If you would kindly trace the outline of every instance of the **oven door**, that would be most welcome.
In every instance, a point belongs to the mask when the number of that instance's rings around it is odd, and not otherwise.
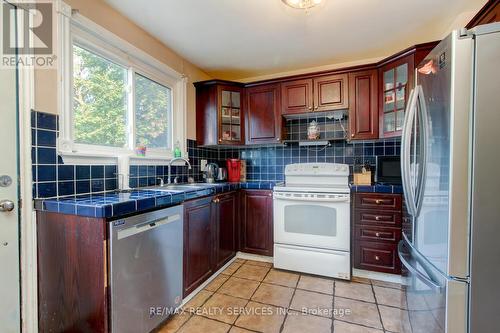
[[[285,244],[343,251],[350,251],[350,194],[308,193],[280,192],[274,192],[274,242],[280,244]]]

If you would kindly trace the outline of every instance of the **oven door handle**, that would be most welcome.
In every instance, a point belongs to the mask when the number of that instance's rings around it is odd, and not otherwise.
[[[274,193],[273,199],[277,200],[290,201],[298,201],[319,202],[344,202],[349,203],[350,201],[350,197],[322,197],[312,196],[314,197],[306,196],[294,196],[292,195],[288,196],[281,194]]]

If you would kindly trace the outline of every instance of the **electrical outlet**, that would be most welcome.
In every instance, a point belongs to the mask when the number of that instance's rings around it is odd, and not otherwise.
[[[207,163],[208,163],[207,160],[203,159],[202,159],[200,163],[200,168],[202,171],[205,170]]]

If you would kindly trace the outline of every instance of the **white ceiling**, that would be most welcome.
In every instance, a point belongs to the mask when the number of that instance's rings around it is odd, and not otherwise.
[[[309,14],[287,7],[279,0],[105,0],[112,6],[185,58],[212,76],[223,79],[241,79],[300,69],[388,56],[411,45],[442,38],[456,22],[459,15],[468,20],[487,0],[324,0],[320,8],[313,9]]]

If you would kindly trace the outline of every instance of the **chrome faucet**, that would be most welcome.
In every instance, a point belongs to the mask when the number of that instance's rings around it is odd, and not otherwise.
[[[176,161],[181,160],[188,164],[188,170],[191,170],[192,168],[190,163],[188,159],[180,157],[176,158],[174,158],[169,161],[168,166],[168,173],[167,184],[171,184],[171,167],[172,163]]]
[[[161,177],[157,177],[159,178],[155,179],[160,181],[160,185],[158,186],[162,187],[166,184],[164,184],[164,179]]]

